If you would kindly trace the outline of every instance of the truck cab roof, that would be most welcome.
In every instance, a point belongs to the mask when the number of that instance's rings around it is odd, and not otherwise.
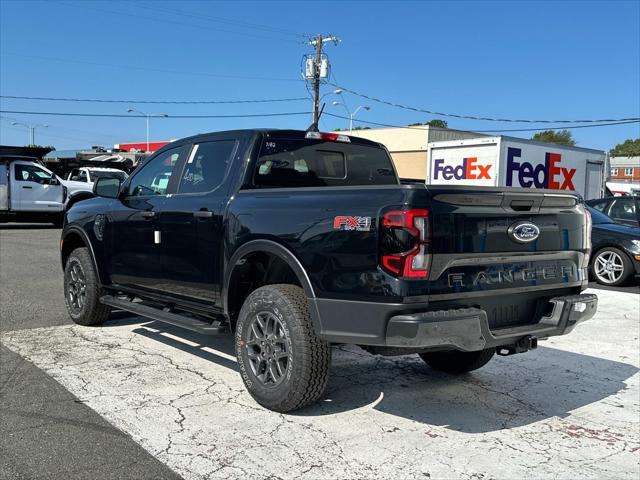
[[[196,141],[202,141],[214,136],[227,135],[248,135],[260,134],[267,138],[305,139],[309,131],[292,129],[275,129],[257,128],[255,129],[242,129],[202,133],[181,139],[177,141],[168,144],[162,149],[171,148],[171,146],[182,145],[186,143],[192,143]],[[349,138],[349,143],[359,145],[363,145],[375,147],[383,147],[382,144],[370,140],[355,136],[350,136],[345,133],[343,135]],[[323,132],[318,132],[330,135],[336,135],[335,133]]]
[[[35,157],[24,156],[14,155],[0,155],[0,162],[7,163],[13,161],[26,161],[30,162],[41,163],[39,159]]]

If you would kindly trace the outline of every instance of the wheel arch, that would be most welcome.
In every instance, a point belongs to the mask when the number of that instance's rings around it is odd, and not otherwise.
[[[315,299],[315,292],[308,275],[301,263],[293,253],[284,246],[272,240],[261,239],[247,242],[236,250],[228,262],[225,272],[221,298],[225,316],[233,323],[241,305],[249,294],[257,288],[264,285],[282,283],[291,283],[301,287],[309,299]],[[309,303],[309,307],[316,332],[320,332],[320,324],[314,301]],[[251,270],[257,265],[261,265],[257,274]]]
[[[603,249],[610,248],[614,248],[617,250],[622,252],[628,259],[632,260],[629,253],[623,248],[618,244],[611,242],[607,242],[598,245],[591,253],[590,258],[590,264],[592,265],[595,258]]]
[[[61,264],[63,271],[70,255],[75,249],[84,247],[88,248],[97,276],[99,282],[102,283],[101,273],[98,267],[93,247],[86,233],[81,229],[77,227],[69,227],[63,234],[61,240]]]
[[[81,190],[73,193],[69,197],[65,203],[64,208],[65,212],[69,210],[74,204],[80,201],[92,198],[95,198],[95,194],[93,192]]]

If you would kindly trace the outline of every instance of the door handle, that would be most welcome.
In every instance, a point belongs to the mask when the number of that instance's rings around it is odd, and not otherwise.
[[[156,214],[156,212],[152,211],[143,211],[142,213],[141,211],[141,216],[146,219],[151,219],[155,218]]]
[[[206,210],[200,210],[202,211],[197,211],[193,213],[194,217],[199,218],[212,218],[213,216],[213,212]]]
[[[34,187],[30,186],[22,186],[23,189],[31,189]]]

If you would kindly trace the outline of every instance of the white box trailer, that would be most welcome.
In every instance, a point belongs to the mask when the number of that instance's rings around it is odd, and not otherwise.
[[[428,143],[426,184],[456,184],[480,186],[542,188],[577,191],[586,199],[599,198],[603,196],[607,158],[604,151],[546,143],[503,136]]]

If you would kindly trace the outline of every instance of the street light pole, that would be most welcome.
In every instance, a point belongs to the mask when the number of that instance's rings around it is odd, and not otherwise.
[[[35,145],[35,129],[39,127],[47,128],[49,124],[36,124],[32,125],[19,122],[13,122],[12,125],[17,126],[23,126],[27,128],[29,132],[29,145]]]
[[[150,117],[163,117],[165,118],[169,115],[162,113],[151,113],[151,114],[143,112],[131,108],[126,111],[132,113],[137,113],[146,118],[146,152],[148,153],[150,150]]]
[[[350,135],[353,129],[353,119],[360,109],[370,110],[370,108],[371,107],[359,105],[353,113],[349,115],[350,123]]]
[[[348,115],[349,121],[349,132],[351,135],[353,128],[353,119],[360,109],[370,110],[370,107],[361,105],[356,108],[353,113],[349,111],[345,103],[337,101],[332,102],[333,106],[341,105],[344,107]]]

